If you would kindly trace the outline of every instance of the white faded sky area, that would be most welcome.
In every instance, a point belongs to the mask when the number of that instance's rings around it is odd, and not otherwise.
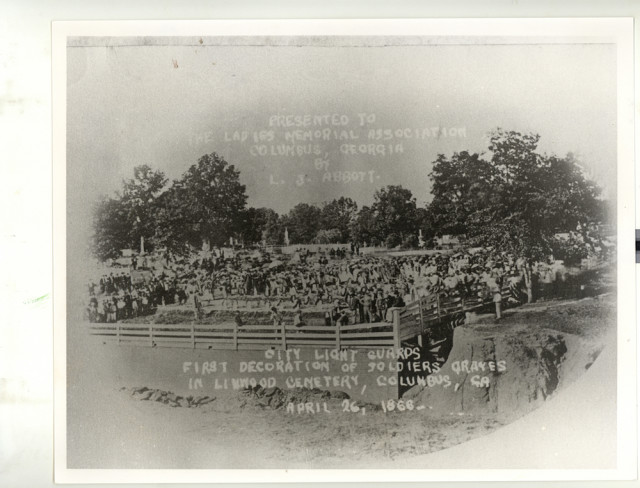
[[[422,45],[393,45],[392,41],[373,47],[358,47],[317,40],[320,45],[222,46],[195,42],[191,45],[164,46],[68,47],[67,158],[69,213],[88,227],[91,203],[101,194],[112,194],[138,164],[148,164],[175,179],[204,154],[216,151],[241,171],[241,180],[247,187],[250,206],[269,206],[282,214],[300,202],[320,203],[343,195],[353,197],[359,205],[371,203],[375,189],[395,183],[409,188],[421,204],[430,200],[428,173],[437,154],[464,150],[479,151],[486,148],[485,134],[494,127],[540,133],[542,150],[562,155],[570,151],[578,154],[588,172],[604,186],[607,194],[615,197],[616,139],[616,65],[614,44]],[[355,131],[360,140],[319,142],[330,171],[367,171],[364,182],[323,181],[324,170],[315,169],[315,155],[289,156],[252,156],[253,132],[268,129],[270,115],[340,114],[349,118],[348,126],[320,126]],[[343,154],[339,145],[371,143],[366,138],[368,129],[421,129],[434,127],[464,129],[465,136],[442,136],[388,141],[403,144],[403,153],[383,156]],[[358,113],[375,114],[375,122],[360,127]],[[248,142],[228,141],[235,131],[248,131]],[[273,145],[286,144],[280,127]],[[297,175],[306,175],[304,185],[296,185]]]

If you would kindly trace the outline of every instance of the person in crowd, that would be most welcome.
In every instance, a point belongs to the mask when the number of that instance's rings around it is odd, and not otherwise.
[[[401,308],[405,307],[405,303],[402,297],[398,291],[397,290],[394,297],[394,301],[392,306],[396,308]]]
[[[299,297],[296,297],[293,306],[293,325],[297,327],[301,327],[304,325],[302,317],[302,303]]]
[[[354,324],[362,323],[362,318],[360,314],[360,306],[361,308],[360,300],[358,296],[353,289],[350,289],[348,293],[347,302],[349,308],[353,317]]]
[[[193,293],[191,297],[192,302],[194,311],[195,320],[198,321],[201,319],[202,315],[202,304],[198,295],[198,293]]]
[[[349,321],[349,313],[348,308],[343,306],[342,302],[338,299],[336,299],[333,306],[331,314],[332,314],[332,322],[338,326],[347,325]]]
[[[244,326],[244,321],[243,323],[242,317],[240,313],[236,313],[234,320],[237,327],[240,328]]]
[[[270,317],[274,327],[278,327],[282,325],[282,316],[278,309],[276,307],[272,307],[270,311],[271,311]]]
[[[108,313],[107,322],[112,323],[118,322],[117,321],[117,312],[116,299],[115,297],[110,300],[107,301],[108,305]]]
[[[387,301],[385,298],[381,289],[378,289],[375,300],[376,312],[378,320],[383,321],[385,320],[387,308]]]
[[[370,292],[366,288],[362,293],[362,297],[361,302],[363,309],[363,321],[367,323],[374,323],[373,306],[374,301]]]

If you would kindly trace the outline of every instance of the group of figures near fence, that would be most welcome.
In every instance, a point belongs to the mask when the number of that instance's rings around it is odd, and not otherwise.
[[[327,324],[370,323],[391,320],[389,309],[399,308],[427,296],[456,296],[501,302],[504,287],[510,288],[515,299],[523,299],[523,261],[504,253],[481,249],[405,256],[363,255],[349,251],[343,257],[321,252],[313,253],[302,251],[291,256],[275,256],[259,252],[250,253],[236,252],[232,256],[214,252],[189,259],[168,259],[164,256],[148,256],[145,267],[134,266],[113,269],[88,283],[87,318],[90,322],[114,322],[152,313],[159,307],[187,305],[193,308],[197,319],[207,307],[222,309],[262,309],[270,311],[275,325],[283,322],[282,310],[293,310],[292,319],[295,325],[303,324],[303,310],[326,310]]]

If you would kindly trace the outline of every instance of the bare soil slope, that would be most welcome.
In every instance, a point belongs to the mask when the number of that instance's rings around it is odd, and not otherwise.
[[[507,311],[502,322],[494,325],[488,317],[456,330],[453,349],[439,374],[448,374],[463,387],[414,388],[404,397],[413,401],[413,409],[384,411],[381,405],[358,404],[358,412],[344,411],[344,399],[340,394],[317,391],[246,390],[206,397],[179,397],[152,384],[130,388],[119,375],[110,374],[113,368],[108,350],[90,342],[82,329],[71,327],[68,338],[68,460],[70,468],[314,468],[379,467],[390,462],[440,450],[486,434],[524,414],[560,392],[563,387],[585,372],[615,333],[615,297],[610,295],[576,301],[550,301]],[[506,360],[504,371],[490,375],[489,387],[468,386],[474,374],[456,373],[462,361],[482,362]],[[288,402],[301,400],[318,404],[318,413],[289,413],[286,407]]]

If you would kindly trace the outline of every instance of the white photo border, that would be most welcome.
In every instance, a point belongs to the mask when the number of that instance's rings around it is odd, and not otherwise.
[[[635,227],[633,28],[633,18],[593,18],[503,19],[295,20],[192,21],[102,21],[54,22],[52,44],[53,117],[54,335],[54,411],[55,482],[60,483],[106,483],[121,482],[162,483],[185,482],[242,482],[373,481],[378,482],[443,481],[623,480],[636,478],[637,456],[635,270],[631,265],[635,250],[630,237]],[[95,470],[67,469],[66,464],[66,241],[66,55],[67,37],[75,36],[183,36],[380,35],[463,36],[546,37],[562,37],[569,38],[602,37],[617,44],[618,116],[618,227],[617,417],[617,470],[557,469],[468,469],[300,470]],[[554,406],[550,403],[531,415]],[[571,448],[573,440],[567,440],[566,447]],[[473,442],[494,436],[500,431]]]

